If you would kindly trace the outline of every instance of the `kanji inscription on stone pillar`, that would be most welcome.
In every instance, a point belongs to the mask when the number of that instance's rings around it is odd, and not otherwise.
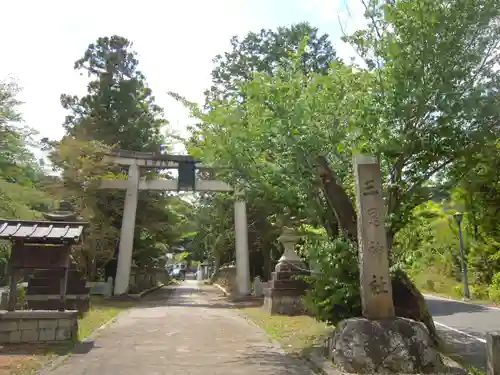
[[[358,234],[359,258],[361,294],[363,316],[369,319],[385,319],[394,317],[394,309],[391,284],[390,280],[388,251],[386,233],[384,224],[385,212],[382,189],[380,165],[375,157],[364,155],[356,155],[354,159],[354,173],[356,189],[356,199]]]

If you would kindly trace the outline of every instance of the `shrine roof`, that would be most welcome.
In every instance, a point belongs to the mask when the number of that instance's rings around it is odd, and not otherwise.
[[[0,239],[13,241],[20,240],[31,242],[35,242],[52,244],[65,243],[78,243],[82,236],[84,228],[87,223],[83,222],[46,221],[9,220],[0,219]]]

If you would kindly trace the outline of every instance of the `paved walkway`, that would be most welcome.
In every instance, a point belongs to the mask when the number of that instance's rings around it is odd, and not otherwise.
[[[200,286],[194,281],[186,281],[182,285],[161,290],[149,296],[143,304],[126,312],[114,323],[100,334],[91,350],[84,354],[74,354],[61,365],[48,374],[53,375],[167,375],[196,375],[200,374],[221,375],[309,375],[313,373],[306,363],[285,354],[269,341],[264,331],[250,323],[235,310],[230,309],[212,287]]]

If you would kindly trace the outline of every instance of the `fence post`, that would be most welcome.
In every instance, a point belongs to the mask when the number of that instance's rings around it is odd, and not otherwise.
[[[487,341],[486,345],[487,349],[487,372],[486,370],[487,375],[500,375],[500,333],[487,333]]]

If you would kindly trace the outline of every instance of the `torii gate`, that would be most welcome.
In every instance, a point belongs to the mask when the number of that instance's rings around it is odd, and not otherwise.
[[[222,181],[216,180],[205,180],[196,178],[196,169],[209,171],[211,169],[195,165],[199,163],[190,156],[182,155],[171,155],[130,151],[113,149],[111,154],[105,156],[104,161],[129,167],[128,180],[103,180],[99,189],[115,189],[126,190],[126,194],[120,238],[116,277],[114,291],[115,295],[121,295],[127,292],[129,284],[133,247],[136,214],[139,190],[188,191],[204,191],[227,192],[234,191],[233,187]],[[246,203],[241,194],[236,193],[234,208],[235,227],[237,288],[240,295],[250,295],[250,279]],[[166,179],[148,180],[140,177],[140,168],[169,169],[177,169],[179,173],[178,179]]]

